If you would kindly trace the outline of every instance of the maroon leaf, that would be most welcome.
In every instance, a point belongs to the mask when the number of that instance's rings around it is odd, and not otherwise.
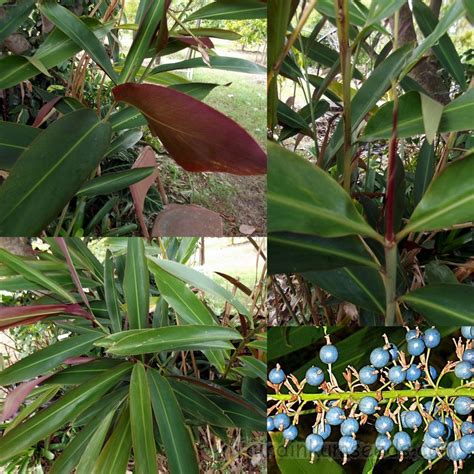
[[[39,111],[37,116],[34,121],[33,126],[37,128],[37,127],[42,126],[41,125],[47,116],[50,112],[55,106],[63,97],[58,96],[52,99],[45,104]]]
[[[19,384],[15,389],[8,393],[5,399],[2,413],[0,416],[0,422],[3,422],[15,415],[18,409],[34,388],[42,382],[52,376],[52,374],[43,376],[33,380]]]
[[[172,157],[187,171],[200,172],[208,171],[233,173],[239,175],[266,174],[266,155],[253,138],[238,124],[226,116],[193,97],[173,89],[156,85],[126,83],[112,89],[116,100],[125,102],[140,109],[147,119],[150,129],[162,142]]]
[[[221,216],[214,212],[196,205],[186,205],[170,204],[163,209],[158,215],[155,221],[152,231],[152,237],[169,236],[174,236],[217,237],[223,237],[223,222]]]
[[[0,307],[0,329],[4,330],[11,327],[34,323],[51,316],[62,314],[66,314],[84,317],[88,319],[91,318],[90,314],[86,311],[78,304],[53,304],[51,305],[41,305],[5,307]]]
[[[130,189],[136,212],[141,228],[143,236],[149,239],[149,233],[144,218],[143,211],[145,199],[150,188],[154,183],[157,175],[157,171],[154,174],[139,182],[130,186]],[[156,161],[155,154],[152,148],[148,146],[146,146],[131,168],[156,167]]]
[[[67,358],[64,362],[64,364],[71,365],[79,365],[88,363],[97,359],[95,357],[79,356],[80,357],[75,357]]]
[[[207,37],[198,37],[199,41],[192,37],[182,36],[177,36],[176,39],[188,45],[194,46],[198,47],[202,43],[206,48],[210,49],[214,48],[214,45],[211,39]]]

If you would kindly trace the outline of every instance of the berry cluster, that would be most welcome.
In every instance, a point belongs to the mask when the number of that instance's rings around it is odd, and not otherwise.
[[[375,444],[381,458],[393,446],[403,460],[403,453],[412,447],[412,433],[422,429],[424,433],[420,453],[430,464],[445,456],[453,462],[455,472],[463,466],[463,461],[474,452],[474,426],[470,412],[474,409],[474,382],[469,382],[474,373],[474,327],[461,327],[462,339],[454,340],[458,361],[448,362],[440,373],[429,363],[430,350],[439,345],[441,338],[439,331],[433,327],[422,332],[419,328],[406,330],[406,353],[401,351],[384,336],[384,345],[373,350],[370,355],[370,364],[358,370],[348,366],[343,375],[348,385],[348,390],[342,390],[332,372],[332,366],[338,359],[338,350],[326,335],[326,345],[321,348],[319,355],[321,362],[327,365],[327,377],[323,369],[313,366],[307,370],[305,378],[300,382],[292,375],[287,376],[279,365],[269,371],[268,384],[276,393],[267,397],[274,404],[268,409],[267,431],[282,431],[286,446],[299,435],[297,426],[300,414],[316,413],[313,432],[306,437],[306,448],[311,454],[310,463],[322,451],[325,441],[338,425],[341,436],[337,442],[345,461],[357,450],[358,444],[356,436],[361,425],[373,423],[378,434]],[[461,381],[456,388],[445,388],[440,384],[442,377],[451,372]],[[320,393],[303,393],[305,384],[322,389]],[[310,403],[315,404],[312,410],[302,410]],[[285,386],[289,393],[279,392]]]

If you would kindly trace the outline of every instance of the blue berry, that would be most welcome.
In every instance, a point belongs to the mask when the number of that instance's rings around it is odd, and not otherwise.
[[[459,443],[460,441],[460,446],[463,451],[469,455],[474,453],[474,435],[470,434],[469,435],[465,435],[460,438]]]
[[[469,434],[473,434],[474,432],[474,423],[468,421],[464,421],[461,426],[461,430],[462,434],[466,435]]]
[[[390,359],[390,355],[388,351],[380,347],[373,350],[370,355],[370,361],[373,366],[377,368],[381,368],[388,364]]]
[[[339,407],[331,407],[328,411],[326,415],[326,421],[331,425],[336,426],[342,424],[343,420],[345,419],[345,415],[343,410]]]
[[[432,366],[429,366],[429,370],[430,376],[433,381],[437,379],[438,375],[438,373],[436,369]]]
[[[462,336],[466,338],[467,339],[473,339],[474,337],[474,327],[472,326],[462,326],[461,329]]]
[[[284,372],[280,367],[276,367],[269,372],[268,378],[271,383],[277,385],[281,384],[284,380],[285,380],[286,376]]]
[[[324,374],[322,370],[318,367],[314,367],[309,368],[306,373],[306,379],[307,383],[311,386],[317,386],[321,385],[324,380]]]
[[[435,438],[443,437],[446,433],[446,426],[441,422],[437,420],[435,420],[430,422],[428,426],[427,433],[431,436]]]
[[[364,396],[359,402],[359,410],[363,413],[369,415],[371,415],[375,413],[378,406],[378,403],[376,399],[370,396]]]
[[[447,416],[446,418],[445,416],[444,422],[447,427],[447,434],[445,437],[445,439],[449,439],[453,433],[454,425],[453,421],[451,417]]]
[[[434,460],[438,455],[437,451],[436,450],[431,448],[424,444],[421,447],[421,455],[424,459],[429,460]]]
[[[419,412],[415,410],[416,411],[410,411],[406,412],[406,414],[404,418],[404,423],[402,422],[406,428],[414,429],[416,430],[422,423],[422,418]]]
[[[455,399],[454,406],[455,412],[460,415],[468,415],[471,413],[472,409],[474,406],[473,402],[471,398],[466,396],[462,396]]]
[[[412,339],[418,337],[418,333],[416,329],[412,329],[407,332],[405,337],[407,342]]]
[[[406,373],[401,366],[394,366],[389,369],[389,373],[388,376],[389,380],[395,384],[399,384],[403,382],[405,382],[404,381],[406,377]]]
[[[400,431],[395,434],[393,438],[393,444],[396,450],[400,452],[401,452],[405,451],[411,447],[411,439],[408,433],[404,432],[405,431]]]
[[[389,450],[392,444],[390,438],[384,434],[380,434],[376,439],[375,444],[376,449],[380,451],[384,451],[384,452]]]
[[[283,431],[283,436],[286,440],[291,441],[293,441],[298,435],[298,430],[296,426],[294,425],[292,425]]]
[[[394,423],[390,417],[386,416],[381,416],[376,420],[375,424],[375,428],[379,433],[384,435],[392,431],[394,427]]]
[[[465,380],[471,379],[473,371],[472,365],[468,362],[463,361],[458,363],[455,367],[454,371],[455,375],[460,379]]]
[[[447,447],[447,454],[448,458],[454,461],[464,460],[467,456],[466,452],[462,450],[459,440],[457,440],[449,443]]]
[[[438,346],[440,342],[441,338],[441,336],[438,330],[434,328],[430,328],[425,331],[424,336],[424,343],[427,348],[434,348]]]
[[[440,438],[436,438],[429,435],[429,433],[425,433],[423,440],[424,445],[432,449],[436,449],[441,447],[443,444],[443,440]]]
[[[337,349],[334,345],[328,344],[327,344],[320,349],[319,355],[322,362],[327,364],[331,364],[336,362],[338,358],[338,353]]]
[[[353,418],[347,418],[341,425],[341,434],[345,436],[351,436],[359,431],[359,424],[357,420]]]
[[[273,431],[275,428],[274,419],[271,417],[267,417],[267,431]]]
[[[331,425],[327,422],[323,424],[319,424],[317,428],[317,434],[321,436],[323,439],[327,439],[330,436],[331,432]]]
[[[349,455],[353,453],[357,448],[357,441],[351,436],[342,436],[339,440],[338,444],[340,451],[344,454]]]
[[[406,380],[412,382],[418,380],[420,377],[422,372],[420,368],[418,368],[416,364],[411,364],[407,370],[406,373]]]
[[[468,362],[472,364],[474,363],[474,349],[468,349],[464,351],[462,358],[463,361]]]
[[[290,419],[287,414],[281,413],[274,416],[274,426],[275,426],[277,430],[282,431],[290,426]]]
[[[399,353],[397,346],[391,343],[389,348],[388,351],[391,357],[392,361],[396,359],[398,357]]]
[[[305,443],[307,450],[311,453],[320,452],[322,449],[324,442],[323,438],[320,435],[316,434],[311,434],[307,436]]]
[[[423,404],[425,411],[433,415],[437,414],[439,410],[439,407],[437,407],[435,401],[433,400],[429,400],[431,401],[428,401]]]
[[[366,385],[370,385],[376,382],[378,378],[378,372],[374,367],[370,366],[366,366],[362,367],[359,372],[359,376],[360,382]]]
[[[421,355],[424,351],[425,349],[425,345],[423,341],[420,337],[416,338],[417,337],[410,339],[407,344],[407,350],[410,355],[417,356]]]

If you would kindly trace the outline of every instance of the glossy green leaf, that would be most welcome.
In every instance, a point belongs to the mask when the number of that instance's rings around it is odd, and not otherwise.
[[[107,250],[104,265],[104,277],[105,299],[109,316],[112,326],[113,332],[120,332],[122,329],[122,316],[120,308],[120,302],[117,290],[115,284],[115,278],[114,274],[115,270],[114,263],[110,250]]]
[[[460,86],[462,90],[466,90],[467,86],[465,76],[465,71],[455,47],[448,34],[444,34],[432,48],[433,51],[443,67],[447,70]],[[435,29],[438,24],[438,21],[429,6],[425,4],[420,0],[413,0],[413,14],[420,29],[425,37],[428,37]]]
[[[381,314],[385,314],[385,288],[380,274],[376,270],[365,267],[345,267],[343,268],[327,271],[309,272],[303,274],[304,277],[316,285],[342,301],[347,301],[361,307]]]
[[[148,369],[147,374],[148,384],[150,388],[151,398],[153,410],[167,457],[171,474],[190,474],[199,472],[197,458],[190,432],[185,424],[181,409],[173,391],[166,379],[153,369]]]
[[[243,364],[245,368],[249,369],[249,376],[253,378],[259,378],[265,383],[267,378],[266,371],[266,363],[260,360],[259,360],[252,356],[240,356],[239,359]]]
[[[402,296],[400,299],[417,312],[424,316],[430,323],[438,325],[454,326],[463,325],[470,325],[473,319],[472,314],[472,310],[474,303],[474,287],[463,284],[436,284],[426,286],[413,291]]]
[[[219,86],[219,84],[198,82],[194,82],[187,84],[176,84],[169,86],[172,88],[179,91],[189,95],[199,100],[202,100],[207,97],[212,90]]]
[[[372,0],[369,10],[369,15],[367,19],[367,24],[374,24],[379,22],[385,18],[392,16],[395,12],[399,10],[408,0]]]
[[[18,158],[28,147],[35,138],[40,134],[41,130],[37,128],[32,127],[16,123],[0,121],[0,169],[10,170]]]
[[[69,367],[56,373],[46,381],[45,380],[44,385],[79,385],[86,382],[92,378],[104,373],[120,364],[122,361],[118,359],[102,358],[97,359],[89,362]]]
[[[4,16],[0,20],[0,43],[2,43],[10,34],[15,32],[22,24],[28,17],[32,10],[35,4],[35,0],[20,0],[16,2],[16,5],[11,5],[7,8]]]
[[[328,270],[351,265],[361,265],[378,268],[379,266],[370,255],[360,239],[354,236],[334,238],[325,238],[301,234],[279,232],[268,234],[268,274],[289,273],[300,273],[304,271],[319,270]]]
[[[221,349],[233,349],[233,345],[226,341],[235,340],[239,340],[243,338],[235,329],[212,326],[197,325],[189,325],[185,326],[173,326],[150,329],[145,329],[131,330],[107,336],[96,343],[97,346],[105,348],[107,352],[117,355],[134,355],[167,351],[198,350],[203,350],[216,348]]]
[[[242,382],[242,394],[245,399],[257,407],[262,410],[266,410],[266,391],[265,382],[261,382],[255,378],[247,377],[243,377]]]
[[[66,300],[74,304],[76,301],[73,296],[62,288],[63,287],[40,271],[29,265],[27,261],[25,261],[20,257],[10,253],[4,249],[0,249],[0,262],[5,265],[16,273],[37,284],[44,288],[49,290],[59,295]]]
[[[255,63],[247,60],[238,58],[221,56],[210,56],[209,63],[211,68],[217,70],[228,70],[242,73],[257,74],[265,74],[267,69]],[[157,73],[181,69],[199,68],[202,67],[209,68],[209,65],[201,58],[195,58],[186,60],[175,63],[171,63],[163,64],[153,69],[152,74]]]
[[[277,107],[277,111],[278,123],[281,125],[285,125],[294,129],[305,132],[306,134],[311,133],[307,123],[302,116],[295,111],[286,104],[279,100]]]
[[[289,231],[305,234],[313,234],[325,237],[338,237],[353,234],[359,234],[378,238],[378,234],[366,222],[356,209],[349,196],[343,189],[330,175],[307,160],[273,143],[269,142],[267,147],[269,159],[268,184],[268,216],[270,232],[285,232]]]
[[[459,283],[455,275],[448,265],[441,264],[438,260],[433,260],[426,264],[424,273],[425,281],[428,285],[441,284],[457,284]]]
[[[242,37],[238,32],[233,31],[219,28],[214,28],[200,27],[198,28],[189,28],[185,31],[186,30],[177,30],[174,32],[170,32],[170,36],[185,36],[190,33],[191,33],[198,37],[209,37],[218,38],[226,40],[236,41]]]
[[[196,418],[207,424],[225,427],[233,427],[232,421],[217,404],[208,398],[198,390],[194,388],[189,384],[169,378],[167,380],[174,392],[178,402],[184,413]]]
[[[172,275],[189,284],[209,294],[225,300],[231,304],[243,315],[249,316],[249,313],[247,309],[240,301],[224,288],[202,273],[187,266],[170,260],[165,260],[148,257],[149,264],[153,269],[153,264],[156,265]]]
[[[399,73],[406,62],[411,52],[411,45],[408,44],[395,51],[374,69],[372,73],[364,82],[351,101],[351,126],[353,134],[369,112],[375,107],[377,103],[390,86],[392,79]],[[325,157],[326,161],[333,157],[343,144],[343,127],[342,120],[340,120],[330,140]]]
[[[128,130],[121,134],[116,137],[112,142],[105,156],[110,156],[122,150],[126,150],[132,147],[138,143],[141,139],[143,135],[141,130],[133,130]],[[138,114],[141,115],[141,113]]]
[[[474,153],[466,158],[458,160],[447,167],[431,184],[420,202],[415,209],[407,225],[400,233],[397,238],[401,238],[411,232],[418,231],[427,231],[440,229],[463,223],[474,221],[474,181],[472,177],[474,173]]]
[[[86,26],[76,15],[56,2],[56,0],[43,0],[39,6],[40,12],[44,15],[58,28],[78,45],[84,49],[116,84],[118,80],[118,76],[113,68],[108,55],[103,44],[97,38],[91,29]]]
[[[470,1],[472,0],[463,0],[464,7],[466,11],[466,16],[472,25],[474,25],[474,4]]]
[[[34,236],[43,230],[59,213],[74,195],[101,160],[110,142],[110,125],[100,122],[92,110],[85,109],[68,114],[56,121],[38,136],[18,159],[5,182],[0,187],[0,235],[17,236]]]
[[[361,27],[365,26],[367,19],[360,7],[356,2],[350,2],[349,7],[349,20],[350,24]],[[321,14],[333,19],[337,18],[336,17],[336,11],[333,0],[317,0],[316,8]]]
[[[44,285],[28,279],[20,275],[15,275],[6,277],[0,279],[0,289],[6,291],[44,291]],[[53,273],[49,272],[42,275],[48,278],[60,285],[63,290],[70,290],[75,289],[75,285],[72,280],[70,274],[66,273]],[[98,282],[85,278],[81,277],[80,280],[84,288],[94,289],[100,285]]]
[[[55,28],[41,45],[34,55],[35,59],[40,62],[48,69],[55,67],[78,53],[82,49],[75,42],[63,33],[59,29]],[[21,56],[14,55],[11,55],[0,58],[0,69],[3,73],[0,77],[0,89],[6,89],[38,75],[40,72],[28,59]],[[95,34],[98,39],[102,39],[107,34],[107,28],[97,20],[92,18],[78,19]]]
[[[259,0],[217,0],[207,5],[206,5],[190,15],[186,21],[190,21],[198,19],[217,20],[238,20],[267,18],[267,3]]]
[[[443,112],[444,108],[442,104],[428,96],[424,94],[420,94],[423,123],[427,141],[431,144],[434,140],[437,133]]]
[[[94,474],[126,474],[130,457],[132,443],[131,432],[131,420],[128,406],[122,410],[114,430],[111,435],[102,451],[92,472]]]
[[[43,349],[39,350],[8,367],[0,373],[0,385],[10,385],[42,375],[59,366],[67,359],[85,354],[94,347],[94,342],[100,339],[103,335],[95,333],[72,337],[66,339],[55,343]]]
[[[127,246],[127,255],[123,285],[125,300],[127,307],[127,317],[130,329],[140,329],[148,326],[147,320],[149,311],[149,290],[150,286],[149,279],[149,273],[145,256],[144,241],[140,238],[129,238]]]
[[[76,194],[79,197],[90,197],[102,195],[105,195],[119,191],[150,176],[155,172],[155,168],[151,167],[132,169],[120,172],[106,174],[87,182]]]
[[[56,431],[66,423],[88,408],[117,383],[131,368],[130,363],[124,363],[107,373],[91,380],[67,393],[54,403],[11,431],[0,439],[0,463],[22,452]]]
[[[325,474],[343,474],[345,469],[329,456],[322,454],[318,454],[314,462],[310,464],[309,460],[311,455],[307,450],[303,441],[294,440],[291,445],[291,450],[296,450],[293,452],[298,453],[298,457],[291,455],[290,451],[283,447],[284,441],[282,433],[275,432],[270,435],[272,442],[274,451],[276,454],[276,462],[281,474],[310,474],[316,472],[322,472]]]
[[[153,427],[153,418],[148,379],[143,363],[137,362],[134,367],[132,372],[130,384],[130,394],[129,398],[132,441],[135,463],[135,468],[137,473],[152,473],[156,472],[156,455],[154,434]]]
[[[114,132],[147,125],[147,121],[140,111],[134,107],[126,106],[117,112],[111,115],[109,119],[109,123],[110,123]]]
[[[444,107],[438,131],[441,133],[474,129],[474,89],[471,89],[455,99]],[[399,105],[397,135],[401,138],[405,138],[425,133],[420,93],[413,91],[400,97]],[[390,138],[392,126],[391,124],[393,113],[393,102],[388,102],[379,109],[368,122],[360,141],[371,141]]]
[[[119,83],[124,83],[135,77],[135,75],[142,65],[142,63],[146,56],[147,51],[152,41],[156,34],[161,21],[165,12],[165,0],[157,0],[150,3],[149,7],[142,21],[128,53],[126,56],[125,63],[119,77]]]
[[[426,141],[424,141],[420,149],[416,164],[414,190],[414,198],[415,204],[419,203],[430,183],[433,177],[435,169],[435,163],[434,144],[430,144]]]

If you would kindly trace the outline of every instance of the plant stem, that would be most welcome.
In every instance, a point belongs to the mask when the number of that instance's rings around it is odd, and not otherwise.
[[[351,49],[349,45],[349,23],[348,0],[335,0],[337,12],[337,27],[339,43],[341,70],[343,86],[343,112],[344,134],[344,146],[343,151],[344,155],[343,168],[343,187],[350,195],[351,183],[351,165],[352,159],[351,134],[351,73],[352,69],[351,62]]]
[[[349,400],[358,400],[364,397],[369,396],[379,399],[387,400],[401,398],[426,398],[441,397],[474,396],[474,387],[461,386],[454,388],[435,388],[416,390],[399,390],[350,392],[311,394],[300,393],[299,398],[303,401]],[[294,395],[290,394],[273,394],[267,396],[267,401],[289,401],[294,399]]]
[[[397,250],[397,246],[393,241],[390,246],[386,242],[385,249],[385,269],[384,280],[386,296],[386,305],[385,326],[391,326],[395,325],[396,295],[396,290],[397,258],[398,254]]]

